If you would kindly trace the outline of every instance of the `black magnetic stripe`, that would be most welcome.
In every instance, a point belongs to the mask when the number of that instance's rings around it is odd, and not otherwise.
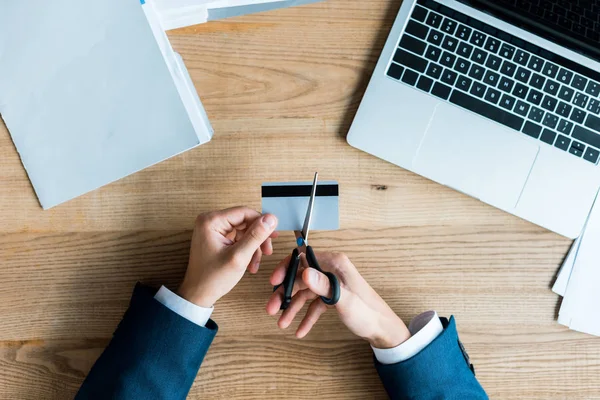
[[[262,186],[262,198],[275,197],[302,197],[311,195],[312,185],[288,185],[284,186]],[[339,189],[338,185],[332,184],[326,184],[324,185],[317,185],[316,196],[322,197],[329,196],[339,196]]]

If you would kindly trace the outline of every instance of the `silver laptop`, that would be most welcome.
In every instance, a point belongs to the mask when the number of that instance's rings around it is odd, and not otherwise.
[[[536,0],[404,0],[348,135],[347,141],[355,147],[572,239],[579,236],[600,186],[600,61],[600,1]]]

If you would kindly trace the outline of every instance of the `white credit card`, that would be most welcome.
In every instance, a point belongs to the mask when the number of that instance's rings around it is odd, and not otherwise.
[[[277,231],[298,231],[302,230],[312,189],[312,182],[274,182],[262,184],[262,212],[274,214],[278,219]],[[318,182],[312,216],[310,230],[339,230],[339,185],[335,180]]]

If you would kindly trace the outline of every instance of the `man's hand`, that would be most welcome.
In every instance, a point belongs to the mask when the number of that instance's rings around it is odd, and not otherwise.
[[[256,211],[246,207],[237,207],[229,209],[200,215],[196,220],[195,228],[193,234],[189,262],[184,280],[178,291],[180,296],[197,305],[208,308],[213,306],[216,301],[232,290],[241,279],[246,270],[255,274],[258,270],[262,254],[271,255],[273,251],[271,239],[278,235],[274,232],[278,221],[275,216],[270,214],[262,215]]]
[[[316,255],[320,265],[323,270],[334,273],[339,278],[341,289],[340,301],[334,306],[342,322],[356,335],[367,340],[376,348],[393,348],[404,342],[410,337],[410,333],[404,323],[391,309],[387,304],[371,287],[358,272],[356,268],[344,254],[321,253]],[[294,286],[292,302],[279,318],[278,324],[280,328],[284,329],[288,327],[307,301],[313,300],[296,333],[298,339],[306,336],[321,316],[328,308],[321,300],[319,296],[331,297],[330,283],[327,276],[308,266],[305,256],[302,254],[302,260]],[[283,286],[271,295],[266,307],[268,315],[276,315],[282,302]],[[277,266],[272,275],[270,281],[272,285],[278,285],[283,282],[290,257],[290,255]]]

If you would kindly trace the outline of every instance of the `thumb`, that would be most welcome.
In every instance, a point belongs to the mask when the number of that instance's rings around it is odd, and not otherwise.
[[[302,279],[311,291],[316,294],[320,296],[331,297],[331,285],[328,277],[324,274],[320,272],[313,268],[306,268],[302,274]]]
[[[261,217],[256,219],[253,224],[249,227],[244,235],[234,246],[236,251],[241,253],[243,257],[247,258],[249,263],[252,256],[259,247],[268,239],[275,229],[277,225],[277,218],[271,214],[266,214]]]

